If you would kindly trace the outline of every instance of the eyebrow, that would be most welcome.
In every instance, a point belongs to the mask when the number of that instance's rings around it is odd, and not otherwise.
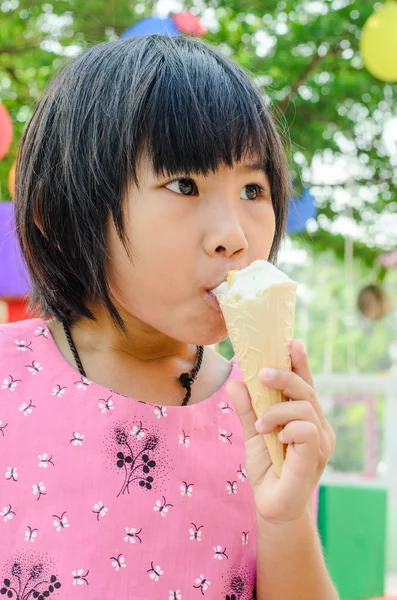
[[[258,161],[258,162],[249,163],[237,166],[238,170],[242,170],[247,171],[247,170],[254,171],[262,171],[266,173],[266,166],[265,162]]]

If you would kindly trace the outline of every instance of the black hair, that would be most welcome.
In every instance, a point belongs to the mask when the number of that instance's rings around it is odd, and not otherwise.
[[[106,306],[115,323],[123,329],[124,323],[112,301],[105,271],[106,245],[106,226],[112,218],[118,234],[127,249],[127,237],[123,228],[122,197],[131,183],[138,185],[138,161],[143,150],[150,157],[156,174],[194,173],[203,175],[217,170],[222,163],[230,166],[251,153],[264,161],[270,184],[276,219],[276,231],[269,260],[275,260],[284,231],[290,187],[290,179],[284,151],[261,90],[255,86],[245,71],[215,48],[196,38],[147,35],[101,43],[90,48],[71,61],[51,79],[36,105],[21,141],[17,162],[15,205],[18,237],[31,279],[30,312],[48,318],[52,315],[70,324],[79,316],[94,317],[87,305],[87,301],[99,301]]]

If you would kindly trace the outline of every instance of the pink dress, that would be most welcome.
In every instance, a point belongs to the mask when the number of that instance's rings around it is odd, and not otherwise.
[[[256,561],[256,536],[254,503],[244,467],[245,459],[242,427],[223,386],[204,402],[184,407],[159,406],[129,398],[84,378],[64,360],[43,319],[32,320],[0,326],[0,597],[24,600],[52,598],[62,600],[192,600],[204,597],[213,600],[253,600],[255,596]],[[238,363],[234,360],[230,378],[242,378]]]

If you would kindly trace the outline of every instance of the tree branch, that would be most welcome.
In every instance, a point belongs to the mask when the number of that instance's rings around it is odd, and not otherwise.
[[[299,88],[308,78],[316,69],[319,63],[325,58],[331,55],[335,55],[339,52],[338,48],[335,46],[330,48],[328,52],[324,56],[320,56],[317,51],[308,65],[304,71],[302,71],[298,78],[295,82],[291,87],[290,91],[286,98],[277,105],[279,110],[284,114],[289,104],[293,99],[297,92]]]

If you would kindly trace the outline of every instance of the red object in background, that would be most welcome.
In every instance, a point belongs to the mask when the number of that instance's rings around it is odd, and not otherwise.
[[[196,35],[201,36],[206,34],[207,30],[203,26],[200,21],[199,17],[196,16],[187,11],[175,14],[171,14],[171,18],[181,33],[189,35]]]
[[[10,300],[6,301],[7,306],[8,310],[8,315],[7,322],[15,322],[28,319],[31,317],[27,312],[27,300],[16,299],[14,300]]]
[[[0,104],[0,160],[6,155],[12,140],[13,134],[13,127],[10,115],[4,105]]]

